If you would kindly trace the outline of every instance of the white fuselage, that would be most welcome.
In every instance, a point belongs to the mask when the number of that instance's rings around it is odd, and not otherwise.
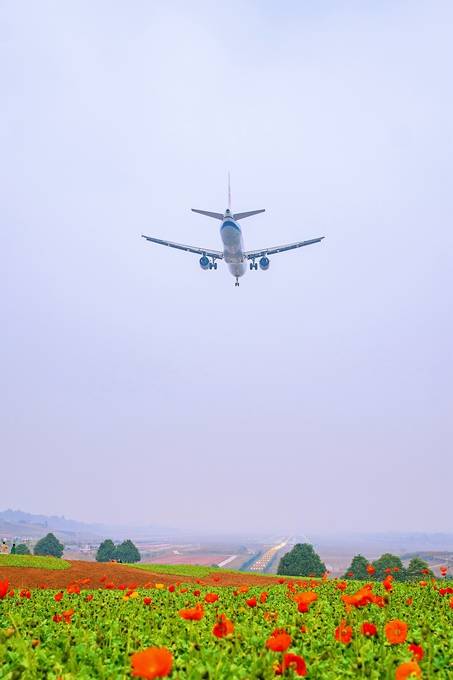
[[[233,218],[231,212],[227,210],[224,217],[220,231],[221,236],[224,248],[224,259],[232,275],[237,278],[243,276],[246,271],[246,259],[244,256],[244,249],[241,229],[237,223]]]

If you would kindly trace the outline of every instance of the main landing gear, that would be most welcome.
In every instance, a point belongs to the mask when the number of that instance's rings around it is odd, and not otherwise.
[[[238,286],[239,286],[239,281],[237,276],[236,278],[235,287]]]

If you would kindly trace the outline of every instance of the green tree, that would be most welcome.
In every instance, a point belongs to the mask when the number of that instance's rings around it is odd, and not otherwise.
[[[344,578],[349,579],[365,580],[369,580],[370,576],[367,571],[368,560],[360,554],[357,554],[352,560],[351,564],[345,573]]]
[[[138,562],[142,559],[138,550],[131,540],[128,539],[116,547],[115,552],[115,558],[120,561],[124,563],[131,563]]]
[[[385,553],[372,563],[376,570],[373,578],[376,580],[383,580],[388,574],[392,575],[395,581],[404,581],[406,578],[406,571],[404,568],[400,557],[393,555],[389,553]]]
[[[115,553],[116,551],[114,543],[111,539],[105,539],[100,545],[97,551],[96,556],[96,561],[101,562],[109,562],[116,557]]]
[[[419,580],[424,578],[427,576],[433,577],[433,572],[429,568],[428,563],[419,557],[413,557],[410,561],[406,571],[406,576],[407,580]],[[428,571],[428,573],[423,573],[424,569]]]
[[[315,551],[312,545],[306,544],[297,544],[287,553],[282,557],[279,564],[277,573],[281,575],[304,576],[313,576],[320,577],[325,573],[326,569],[319,556]]]
[[[34,548],[34,554],[39,555],[52,556],[60,558],[63,554],[64,547],[62,543],[57,539],[53,533],[49,533],[37,542]]]
[[[27,545],[22,543],[22,544],[17,545],[16,550],[16,554],[21,555],[29,555],[31,554],[30,550]]]

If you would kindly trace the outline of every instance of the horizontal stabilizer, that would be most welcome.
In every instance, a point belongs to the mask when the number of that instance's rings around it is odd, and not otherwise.
[[[259,209],[261,210],[247,211],[249,212],[236,213],[234,214],[234,218],[236,221],[261,213],[265,211],[265,209]]]
[[[201,214],[212,218],[217,219],[222,221],[224,217],[224,215],[220,213],[213,212],[195,209],[192,209],[193,212]]]

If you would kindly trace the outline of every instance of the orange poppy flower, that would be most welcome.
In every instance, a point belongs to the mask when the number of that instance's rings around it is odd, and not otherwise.
[[[204,615],[204,610],[202,605],[198,604],[191,608],[183,609],[179,610],[179,614],[183,619],[197,621],[202,619]]]
[[[390,582],[389,577],[388,577],[383,581],[383,585],[387,592],[391,592],[393,588],[391,581]]]
[[[172,669],[173,659],[171,652],[165,648],[151,647],[142,651],[134,653],[131,658],[131,672],[132,676],[153,680],[156,678],[166,677],[170,674]]]
[[[275,629],[266,642],[266,648],[276,652],[285,652],[291,644],[291,636],[283,629]]]
[[[89,593],[91,594],[89,594],[85,597],[85,601],[88,602],[92,601],[93,599],[93,594]]]
[[[385,633],[387,639],[390,644],[400,644],[406,641],[407,634],[408,628],[408,624],[403,621],[398,619],[395,619],[390,621],[386,624],[384,629]]]
[[[62,617],[65,623],[69,624],[70,622],[71,624],[71,620],[74,613],[74,609],[70,609],[68,610],[67,610],[62,613]]]
[[[149,597],[144,597],[143,602],[144,605],[148,606],[152,603],[152,599]]]
[[[407,598],[405,603],[408,607],[409,606],[413,604],[413,599],[414,598],[411,597]]]
[[[446,577],[448,569],[448,567],[446,566],[441,566],[440,569],[440,573],[442,577]]]
[[[60,602],[62,600],[63,596],[63,591],[61,591],[56,594],[55,593],[54,599],[56,602]]]
[[[404,663],[397,667],[395,675],[395,680],[406,680],[409,678],[422,678],[422,673],[420,668],[416,661],[412,661]]]
[[[292,669],[296,675],[301,676],[305,676],[307,672],[306,664],[304,658],[292,653],[288,653],[283,656],[282,663],[277,665],[275,669],[276,675],[283,675],[287,669]]]
[[[234,629],[234,624],[227,618],[225,614],[221,614],[218,619],[212,630],[212,632],[216,637],[220,638],[224,637],[233,633]]]
[[[452,610],[453,608],[453,596],[450,600],[450,601],[449,605]]]
[[[367,564],[366,569],[368,573],[368,574],[372,575],[375,574],[376,570],[374,566],[371,564]]]
[[[361,627],[361,633],[367,637],[373,637],[377,635],[377,629],[374,623],[364,622]]]
[[[422,647],[421,646],[414,643],[413,643],[408,646],[408,647],[411,652],[412,652],[413,658],[416,661],[421,661],[424,655],[424,651]]]
[[[213,581],[215,582],[219,582],[220,580],[220,576],[213,576]]]
[[[208,593],[205,597],[204,599],[206,603],[212,603],[216,602],[219,598],[219,596],[215,593]]]
[[[268,597],[268,593],[265,591],[263,591],[260,595],[260,599],[259,597],[260,603],[264,604],[267,601]]]
[[[66,590],[68,594],[80,594],[80,587],[78,584],[74,583],[68,585]]]
[[[340,642],[347,645],[351,642],[352,636],[353,631],[351,626],[347,625],[345,620],[342,620],[339,626],[335,630],[335,639]]]
[[[347,583],[344,581],[340,581],[336,584],[335,588],[341,591],[344,591],[347,587]]]
[[[253,608],[257,606],[257,601],[255,597],[253,597],[246,600],[246,604],[250,607]]]

